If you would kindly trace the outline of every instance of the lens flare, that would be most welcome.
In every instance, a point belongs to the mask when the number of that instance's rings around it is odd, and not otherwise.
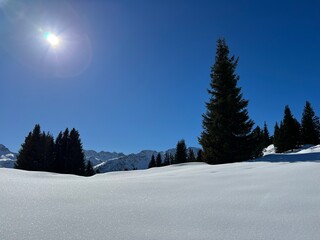
[[[45,37],[49,44],[54,47],[58,45],[59,45],[60,41],[59,37],[56,35],[50,32],[49,32],[45,34]]]

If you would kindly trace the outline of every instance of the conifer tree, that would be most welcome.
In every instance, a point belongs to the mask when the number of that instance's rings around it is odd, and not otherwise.
[[[186,145],[184,140],[179,140],[181,141],[178,141],[176,148],[175,158],[174,163],[175,161],[175,164],[183,163],[187,162],[187,150]]]
[[[162,163],[162,158],[160,153],[158,153],[156,159],[156,167],[161,167]]]
[[[41,136],[41,157],[43,164],[41,169],[38,170],[42,171],[46,171],[53,172],[55,171],[55,167],[54,148],[54,140],[53,136],[48,133],[43,132]]]
[[[153,154],[149,163],[148,168],[151,168],[156,167],[156,163],[154,155]]]
[[[263,148],[264,148],[268,147],[271,143],[271,139],[269,133],[268,126],[267,128],[267,124],[268,123],[264,122],[263,135]]]
[[[280,121],[279,132],[278,138],[278,142],[276,146],[276,151],[277,153],[281,153],[285,151],[284,149],[286,148],[285,145],[286,144],[285,141],[286,141],[284,131],[284,126],[283,121],[284,120]]]
[[[278,139],[277,152],[282,152],[294,149],[298,147],[300,143],[300,125],[298,121],[294,118],[288,105],[286,106],[285,107],[284,116],[283,120],[280,125],[279,137]]]
[[[36,124],[32,132],[30,132],[28,136],[26,138],[24,144],[23,143],[19,152],[15,166],[16,168],[25,170],[38,171],[41,166],[41,136],[41,132],[40,125]]]
[[[315,145],[319,144],[319,134],[320,126],[319,119],[315,114],[313,109],[311,106],[310,102],[307,101],[305,106],[303,112],[301,123],[301,138],[302,144],[311,144]]]
[[[203,152],[200,148],[200,150],[198,152],[196,160],[198,162],[203,162],[203,156],[202,158]]]
[[[83,176],[85,175],[85,163],[84,154],[79,132],[75,129],[73,128],[70,132],[70,138],[69,157],[69,163],[67,164],[68,168],[68,173],[70,173]]]
[[[191,147],[190,149],[189,147],[188,152],[188,156],[187,161],[190,162],[195,162],[196,160],[194,152]]]
[[[252,158],[257,158],[262,156],[262,152],[264,147],[263,136],[264,136],[262,131],[261,130],[259,126],[258,126],[253,130],[252,135],[252,141],[253,151],[251,157]]]
[[[56,138],[55,143],[55,149],[54,153],[55,161],[55,172],[59,173],[63,173],[64,171],[64,160],[63,156],[64,152],[64,147],[63,134],[61,130]]]
[[[31,164],[32,162],[32,132],[29,132],[28,136],[25,139],[24,143],[22,144],[18,154],[17,159],[15,163],[15,168],[17,169],[28,170],[32,170]]]
[[[279,141],[280,129],[278,124],[277,121],[274,127],[273,142],[274,146],[277,148],[279,144]]]
[[[211,164],[215,164],[241,161],[249,159],[252,152],[252,148],[248,142],[253,124],[253,121],[249,119],[247,109],[248,101],[244,99],[241,92],[241,88],[237,86],[239,77],[235,72],[238,63],[238,59],[233,56],[229,57],[229,49],[224,39],[218,39],[215,62],[211,69],[211,80],[209,92],[210,96],[210,100],[206,104],[207,110],[203,117],[203,131],[198,141],[202,146],[205,161]]]
[[[32,135],[32,157],[31,170],[36,171],[37,171],[42,168],[43,163],[43,159],[41,159],[41,129],[39,124],[36,124],[33,130]]]

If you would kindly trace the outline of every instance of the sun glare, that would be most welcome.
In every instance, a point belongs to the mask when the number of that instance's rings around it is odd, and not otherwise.
[[[55,47],[55,46],[59,45],[60,41],[59,37],[56,35],[50,32],[49,32],[45,34],[45,37],[48,42],[50,45]]]

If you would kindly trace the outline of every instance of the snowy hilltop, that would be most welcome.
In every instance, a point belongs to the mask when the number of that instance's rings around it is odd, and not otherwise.
[[[285,153],[275,153],[274,147],[275,146],[271,145],[269,147],[264,150],[264,156],[253,161],[277,162],[293,162],[312,161],[316,161],[320,160],[320,145],[313,146],[309,145],[304,146],[298,149],[292,150]]]

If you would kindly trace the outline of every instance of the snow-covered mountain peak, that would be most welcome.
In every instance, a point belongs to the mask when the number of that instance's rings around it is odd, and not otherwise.
[[[2,144],[0,144],[0,155],[4,155],[9,154],[11,153],[9,149],[5,146]]]
[[[7,147],[2,144],[0,144],[0,168],[2,167],[9,168],[13,168],[16,160],[17,154],[10,151]]]

